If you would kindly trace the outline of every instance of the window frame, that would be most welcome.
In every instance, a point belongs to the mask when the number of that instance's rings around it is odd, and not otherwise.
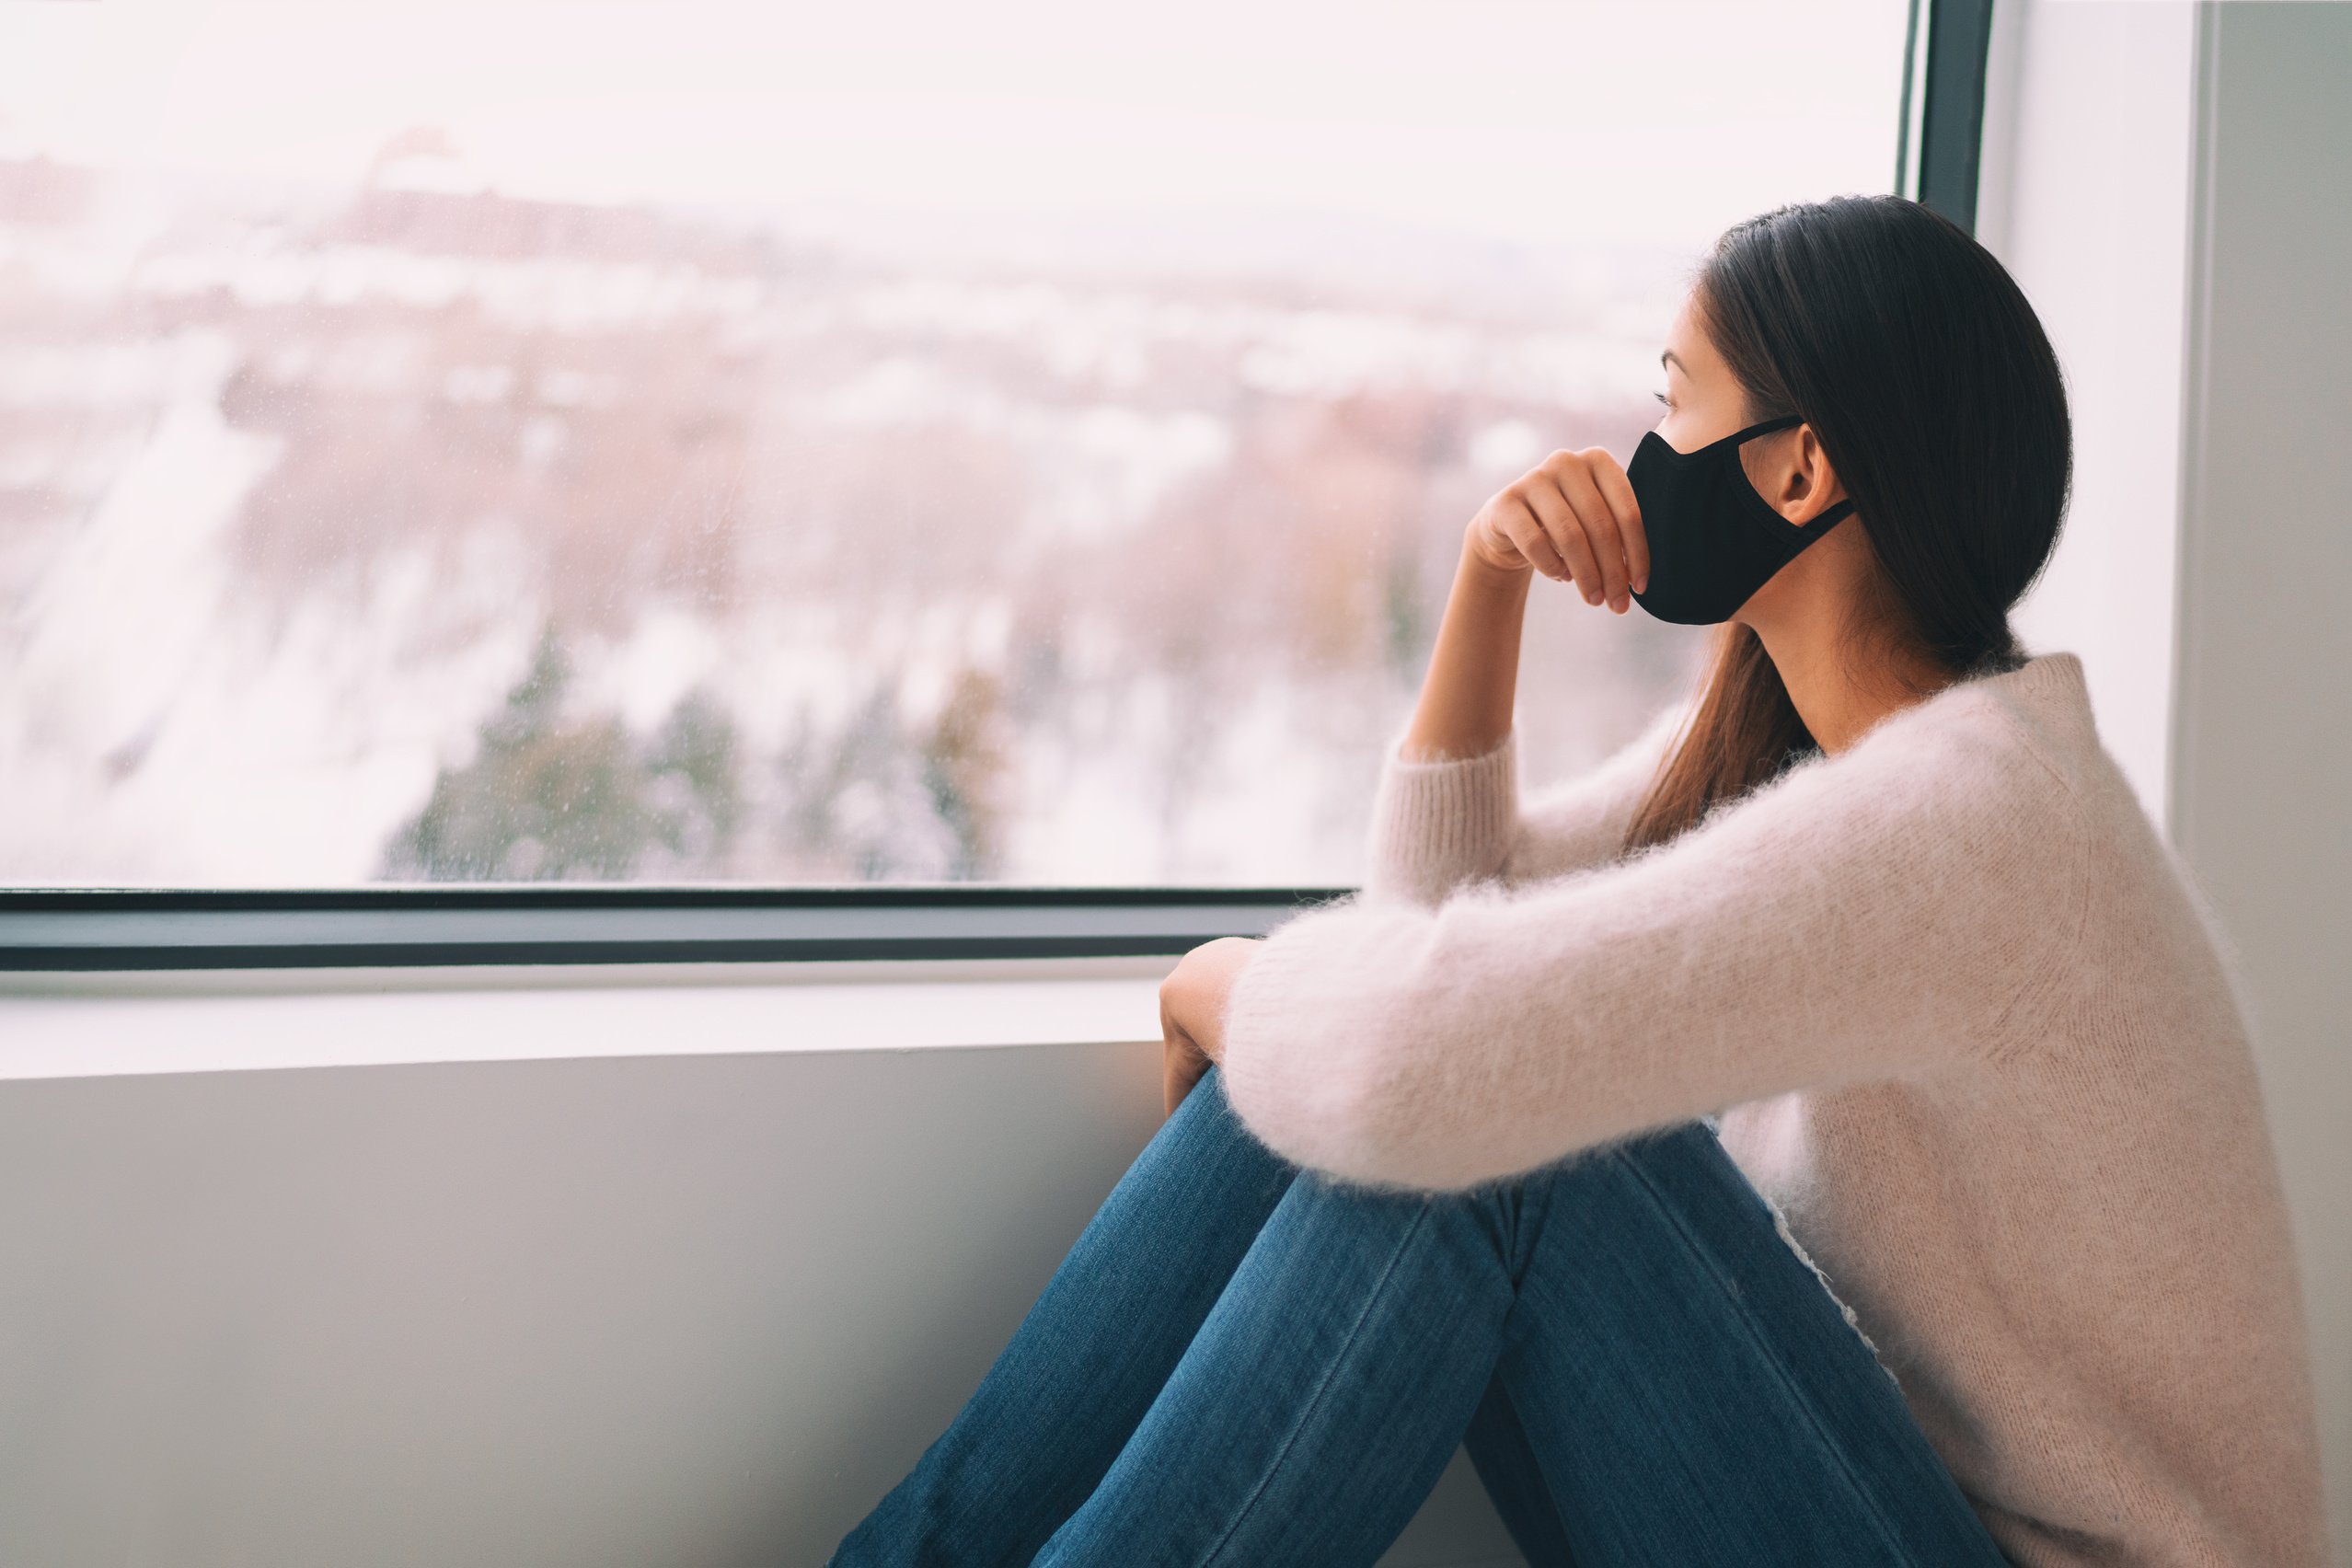
[[[1287,913],[1344,895],[1350,888],[1066,887],[942,883],[795,886],[555,883],[387,884],[339,889],[15,889],[0,891],[0,971],[803,962],[1070,958],[1179,954],[1221,936],[1261,936]]]
[[[1262,935],[1290,914],[1355,893],[1349,887],[1011,886],[971,883],[902,883],[843,886],[552,882],[389,884],[325,889],[0,888],[0,971],[113,971],[316,967],[1068,958],[1176,955],[1219,937]],[[1973,232],[1992,0],[1909,0],[1894,188]]]
[[[1907,29],[1908,49],[1901,98],[1903,128],[1898,142],[1896,191],[1919,201],[1974,234],[1993,0],[1911,0]]]

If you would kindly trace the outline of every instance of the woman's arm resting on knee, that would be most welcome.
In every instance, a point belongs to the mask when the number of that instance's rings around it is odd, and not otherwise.
[[[2030,1023],[2031,1004],[2080,929],[2087,879],[2085,819],[2065,787],[1992,720],[1943,731],[1898,718],[1837,757],[1814,759],[1678,839],[1617,863],[1522,887],[1469,888],[1436,907],[1359,897],[1297,915],[1263,940],[1228,997],[1222,1043],[1225,1088],[1237,1111],[1268,1146],[1296,1162],[1370,1184],[1450,1190],[1532,1169],[1583,1147],[1790,1090],[1919,1071],[2004,1046]]]

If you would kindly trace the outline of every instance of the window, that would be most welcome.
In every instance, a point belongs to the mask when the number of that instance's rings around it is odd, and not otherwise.
[[[1556,445],[1631,446],[1654,421],[1659,337],[1700,251],[1727,224],[1782,202],[1895,183],[1908,12],[1893,0],[1579,5],[1477,0],[1204,0],[1181,7],[888,0],[850,6],[422,0],[364,8],[243,0],[109,0],[0,12],[0,884],[271,889],[473,881],[1244,886],[1353,882],[1381,750],[1411,709],[1467,520],[1483,498]],[[1531,781],[1596,761],[1689,680],[1697,636],[1537,584],[1518,703]]]

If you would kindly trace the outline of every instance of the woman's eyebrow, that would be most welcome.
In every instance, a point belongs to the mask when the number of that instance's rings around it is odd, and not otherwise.
[[[1660,358],[1662,366],[1671,364],[1681,369],[1686,377],[1689,375],[1688,368],[1670,349],[1662,352]]]

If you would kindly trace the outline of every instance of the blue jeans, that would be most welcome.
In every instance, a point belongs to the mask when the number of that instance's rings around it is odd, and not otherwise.
[[[2006,1562],[1909,1413],[1899,1391],[1703,1120],[1676,1125],[1462,1193],[1406,1193],[1348,1186],[1282,1160],[1247,1133],[1211,1066],[1101,1205],[970,1401],[909,1473],[838,1546],[827,1568],[1330,1568],[1373,1564],[1414,1515],[1458,1446],[1462,1446],[1530,1566],[1868,1564],[2005,1568]]]

